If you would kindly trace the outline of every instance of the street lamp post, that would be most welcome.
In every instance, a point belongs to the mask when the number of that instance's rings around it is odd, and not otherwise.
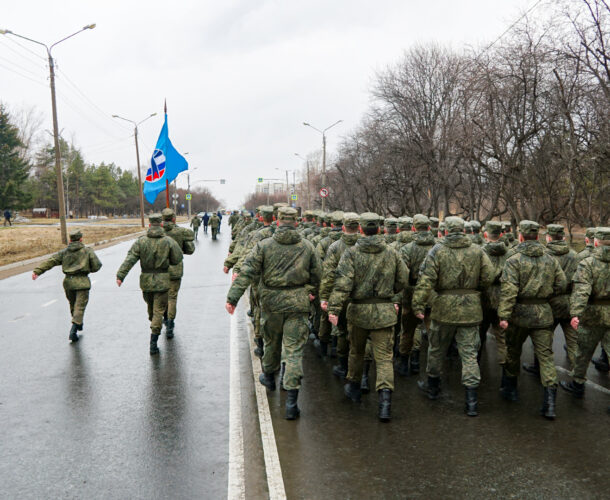
[[[310,202],[310,175],[309,160],[305,158],[298,153],[294,153],[295,155],[301,159],[306,162],[306,166],[307,188],[307,209],[309,210],[311,209]]]
[[[139,188],[140,213],[141,219],[141,224],[143,228],[145,227],[144,216],[143,188],[141,173],[141,168],[139,156],[138,135],[138,126],[150,118],[156,115],[158,113],[152,113],[147,117],[139,122],[136,122],[122,117],[118,115],[111,115],[115,118],[123,120],[129,122],[134,125],[134,133],[136,153]]]
[[[95,28],[95,24],[85,25],[81,30],[63,38],[49,46],[43,43],[15,33],[9,30],[0,30],[0,34],[5,35],[9,34],[42,46],[46,49],[48,57],[50,73],[50,82],[54,139],[55,157],[55,167],[56,171],[59,209],[61,234],[62,241],[65,245],[68,243],[66,223],[66,208],[64,196],[62,168],[61,167],[61,154],[60,149],[55,86],[55,66],[51,51],[58,44],[86,30]]]
[[[338,121],[324,129],[320,130],[307,122],[303,122],[303,125],[311,128],[317,131],[322,134],[323,146],[322,176],[321,182],[322,184],[322,188],[326,188],[326,132],[333,127],[338,124],[344,120],[338,120]],[[326,200],[324,196],[322,199],[322,210],[325,211],[325,202]]]
[[[275,169],[280,171],[284,170],[285,172],[286,187],[286,191],[287,201],[288,205],[290,205],[290,198],[289,179],[288,172],[292,170],[285,169],[281,169],[276,167]]]

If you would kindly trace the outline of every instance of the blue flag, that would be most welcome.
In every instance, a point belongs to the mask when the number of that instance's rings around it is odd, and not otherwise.
[[[151,158],[150,166],[146,173],[143,191],[145,197],[150,204],[154,203],[158,194],[166,189],[166,182],[172,182],[178,175],[181,172],[188,169],[188,163],[184,157],[173,147],[168,134],[167,114],[165,114],[165,120],[157,142],[155,149]]]

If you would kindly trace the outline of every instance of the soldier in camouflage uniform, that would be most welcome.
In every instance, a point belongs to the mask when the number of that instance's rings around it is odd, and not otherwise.
[[[610,349],[610,227],[597,227],[595,235],[594,244],[596,248],[593,255],[580,261],[573,279],[573,288],[570,300],[571,325],[575,330],[579,330],[578,341],[578,350],[572,373],[572,379],[569,383],[561,382],[563,388],[573,393],[575,398],[582,398],[584,394],[587,368],[599,341],[607,353]]]
[[[409,372],[409,363],[413,374],[419,373],[419,363],[421,339],[419,339],[418,348],[414,350],[414,337],[417,326],[422,322],[413,314],[412,305],[413,292],[419,277],[419,271],[426,256],[435,244],[435,237],[430,231],[429,218],[422,214],[416,214],[413,218],[413,226],[415,230],[413,241],[402,248],[400,254],[407,267],[410,271],[409,276],[409,283],[403,292],[401,322],[402,326],[399,345],[399,353],[397,367],[397,372],[402,376],[407,376]],[[427,308],[425,320],[429,323],[429,308]]]
[[[401,249],[413,240],[414,238],[412,230],[413,224],[413,219],[407,216],[403,216],[398,219],[398,232],[395,241],[390,244],[390,247],[400,253]]]
[[[282,355],[286,365],[283,385],[288,392],[286,402],[286,419],[292,420],[297,418],[300,412],[297,405],[298,393],[303,375],[302,360],[304,347],[308,337],[307,318],[310,302],[319,285],[321,269],[319,260],[312,245],[296,231],[297,210],[289,207],[281,207],[278,212],[279,226],[271,238],[258,242],[243,264],[239,275],[232,284],[228,293],[226,309],[232,315],[236,305],[250,283],[258,281],[262,312],[261,325],[264,341],[264,352],[262,360],[263,372],[259,378],[259,382],[271,390],[275,390],[275,374],[280,368]]]
[[[474,244],[476,244],[480,246],[482,246],[485,242],[481,234],[481,223],[476,220],[472,220],[474,221],[470,221],[470,224],[472,232],[471,238]]]
[[[209,225],[211,229],[212,236],[212,240],[216,240],[217,239],[217,235],[219,231],[220,225],[220,219],[216,213],[213,213],[209,221]]]
[[[427,304],[431,303],[431,323],[429,331],[429,343],[427,372],[428,378],[427,383],[418,382],[419,387],[427,393],[429,398],[436,399],[439,394],[443,360],[454,337],[462,364],[462,383],[465,387],[466,397],[465,411],[470,416],[478,416],[478,402],[477,391],[480,381],[480,373],[477,356],[480,345],[479,326],[483,319],[480,292],[491,284],[493,279],[493,267],[486,253],[464,233],[464,220],[458,217],[448,217],[445,221],[447,234],[442,244],[436,244],[424,260],[413,296],[412,305],[414,315],[423,321]],[[436,296],[431,300],[430,291],[435,291]]]
[[[320,240],[316,247],[316,251],[321,263],[323,264],[329,247],[335,242],[341,238],[343,224],[344,212],[340,211],[335,211],[329,215],[330,225],[330,230],[328,234]],[[331,337],[332,326],[328,320],[328,313],[321,307],[320,327],[318,335],[318,339],[314,340],[314,345],[320,357],[326,357],[328,354],[328,346],[332,339],[331,357],[333,349],[336,357],[336,348],[337,336]]]
[[[143,298],[147,305],[151,330],[150,345],[150,355],[159,354],[157,343],[162,328],[163,318],[168,302],[168,291],[170,287],[169,267],[178,265],[182,262],[183,254],[178,244],[171,238],[165,235],[162,225],[162,214],[151,214],[149,218],[150,226],[146,235],[139,237],[132,246],[117,273],[117,285],[120,287],[133,266],[139,261],[141,266],[140,287],[143,293]]]
[[[439,234],[439,225],[440,223],[438,218],[436,217],[431,216],[430,218],[429,216],[430,226],[430,230],[436,238],[439,238],[444,237],[444,230],[442,235]]]
[[[228,221],[228,225],[230,226],[231,230],[233,230],[233,228],[238,221],[239,219],[239,213],[237,210],[233,210],[231,214]]]
[[[438,223],[437,236],[436,234],[437,242],[441,241],[445,238],[446,225],[444,221]]]
[[[201,222],[200,218],[196,215],[194,215],[191,220],[190,223],[190,227],[192,227],[192,230],[194,234],[194,239],[197,240],[198,235],[198,231],[201,224]]]
[[[398,219],[393,217],[385,218],[384,225],[384,237],[387,244],[389,245],[395,241],[396,241],[398,233]]]
[[[225,267],[230,269],[237,261],[239,257],[237,254],[231,261],[231,256],[239,251],[239,247],[243,244],[249,232],[256,228],[256,221],[253,221],[251,213],[245,209],[242,213],[241,221],[235,225],[237,231],[229,247],[228,256],[228,262],[225,260]],[[226,274],[229,271],[225,271]]]
[[[408,270],[400,256],[385,243],[383,235],[379,234],[381,221],[380,217],[373,213],[363,213],[360,218],[360,225],[365,237],[359,238],[355,245],[345,250],[336,269],[336,279],[329,303],[329,320],[336,326],[343,307],[350,300],[347,310],[350,348],[347,381],[345,388],[345,395],[354,401],[359,401],[361,396],[361,382],[366,342],[370,338],[377,370],[376,387],[379,397],[379,409],[378,418],[385,423],[391,419],[391,396],[394,389],[394,379],[392,363],[394,339],[394,325],[396,324],[400,300],[400,292],[408,285]]]
[[[473,231],[472,224],[470,221],[465,221],[464,224],[464,231],[467,236],[472,240]]]
[[[503,240],[508,248],[512,248],[520,244],[516,240],[513,232],[512,225],[513,224],[509,221],[502,222],[503,228],[503,234],[504,232]]]
[[[509,401],[517,401],[517,379],[519,371],[522,346],[529,335],[534,346],[534,351],[540,363],[540,377],[544,390],[542,413],[547,419],[554,419],[557,387],[558,379],[553,357],[553,315],[549,300],[554,296],[563,294],[567,285],[566,277],[557,259],[546,253],[538,240],[539,224],[533,221],[523,220],[519,226],[519,245],[514,249],[515,253],[506,260],[501,281],[501,294],[498,312],[500,327],[506,330],[507,356],[502,396]]]
[[[165,235],[171,237],[179,246],[183,254],[190,255],[194,253],[195,248],[193,231],[186,228],[182,228],[176,225],[176,217],[174,211],[168,207],[162,210],[163,226]],[[183,262],[181,261],[178,265],[169,267],[170,285],[168,292],[168,302],[165,316],[166,320],[166,338],[171,339],[174,337],[174,331],[177,306],[177,299],[183,275]]]
[[[40,275],[58,265],[62,265],[62,271],[65,275],[63,286],[66,297],[69,303],[72,322],[69,338],[70,342],[77,342],[79,339],[77,331],[82,331],[84,314],[88,302],[91,283],[87,274],[101,270],[102,265],[94,251],[83,244],[81,231],[77,229],[70,232],[70,241],[69,245],[52,256],[33,270],[32,275],[32,280],[36,280]]]
[[[303,237],[307,237],[313,230],[313,226],[315,226],[314,215],[313,211],[307,210],[303,213],[304,219],[299,229]]]
[[[508,249],[506,245],[502,240],[502,223],[498,221],[488,221],[485,227],[485,231],[484,235],[487,241],[482,247],[488,256],[492,264],[494,270],[492,284],[482,293],[483,319],[480,328],[481,348],[480,353],[482,352],[486,341],[488,331],[490,328],[496,342],[497,361],[503,369],[506,361],[506,344],[504,330],[499,327],[499,321],[497,313],[500,296],[500,280],[507,257]]]

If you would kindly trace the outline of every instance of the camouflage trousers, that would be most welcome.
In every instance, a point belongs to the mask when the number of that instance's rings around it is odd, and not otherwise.
[[[83,290],[65,290],[65,295],[69,302],[71,315],[73,323],[79,326],[83,324],[83,319],[85,311],[89,298],[89,289]]]
[[[299,389],[303,375],[302,359],[305,345],[307,341],[309,332],[307,321],[307,313],[273,313],[261,311],[261,329],[264,342],[264,353],[262,359],[262,368],[265,373],[274,373],[280,369],[281,363],[285,363],[285,369],[283,385],[286,390]]]
[[[177,302],[178,294],[181,284],[181,279],[171,279],[170,282],[170,287],[168,291],[167,310],[167,318],[173,320],[176,318],[177,308]]]
[[[497,315],[497,310],[493,309],[483,308],[483,321],[480,326],[481,350],[485,344],[487,337],[487,333],[491,328],[491,332],[495,339],[496,343],[497,362],[501,365],[506,364],[507,350],[504,330],[499,327],[499,319]]]
[[[582,383],[586,382],[586,373],[589,365],[598,343],[601,342],[603,348],[608,354],[610,351],[610,327],[606,326],[592,326],[580,324],[578,332],[578,347],[574,367],[572,374],[575,382]]]
[[[399,347],[399,354],[402,356],[408,357],[413,349],[420,350],[421,346],[421,329],[417,329],[421,324],[421,320],[414,316],[410,307],[409,308],[403,307],[401,318],[401,329]],[[427,328],[429,329],[430,321],[428,313],[423,320]],[[415,336],[417,331],[419,331],[419,335]]]
[[[343,308],[339,316],[337,326],[332,325],[331,336],[337,338],[337,357],[349,357],[348,327],[346,315],[347,305],[343,307]]]
[[[573,329],[570,323],[570,319],[556,319],[554,323],[554,329],[559,325],[560,325],[564,334],[567,350],[567,354],[571,370],[575,365],[578,350],[579,342],[578,344],[579,335],[577,331]]]
[[[329,321],[328,317],[328,313],[326,311],[320,310],[320,324],[318,334],[320,341],[325,342],[330,342],[331,339],[332,325]]]
[[[151,331],[152,334],[160,334],[162,327],[164,314],[167,308],[168,302],[168,291],[164,292],[143,292],[143,297],[147,305]]]
[[[212,240],[216,240],[218,232],[219,232],[217,228],[212,227],[211,230],[212,236]]]
[[[261,332],[261,310],[260,308],[258,291],[255,286],[251,286],[250,289],[249,302],[250,300],[250,308],[253,314],[253,330],[255,339],[262,337]]]
[[[541,382],[544,387],[555,387],[558,383],[558,379],[554,361],[552,346],[553,342],[553,332],[551,328],[530,329],[509,324],[509,326],[505,332],[506,343],[507,347],[507,357],[505,365],[506,374],[512,377],[517,377],[520,372],[520,361],[523,344],[529,335],[531,339],[534,347],[535,356],[538,358],[540,369],[540,378]]]
[[[347,381],[360,383],[363,371],[363,364],[365,360],[365,352],[367,347],[367,343],[370,337],[370,348],[372,352],[372,356],[376,363],[376,390],[387,389],[394,390],[393,350],[394,344],[394,326],[381,329],[371,330],[365,329],[350,323],[349,330],[349,342],[350,346],[349,355]]]
[[[199,226],[195,226],[197,227],[193,227],[194,239],[197,240],[198,236]]]
[[[478,387],[480,382],[480,370],[477,360],[477,356],[480,345],[479,326],[464,326],[445,324],[432,320],[428,335],[429,340],[427,374],[430,377],[441,377],[443,362],[449,347],[454,337],[456,342],[462,365],[462,375],[461,380],[463,385],[467,387]]]

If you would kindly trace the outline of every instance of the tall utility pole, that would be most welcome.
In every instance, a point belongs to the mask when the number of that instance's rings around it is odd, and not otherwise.
[[[138,126],[150,118],[156,115],[158,113],[152,113],[147,117],[139,122],[136,122],[122,117],[118,115],[111,115],[116,118],[127,121],[134,125],[134,133],[136,153],[137,167],[138,178],[139,186],[139,194],[140,210],[141,224],[143,228],[145,227],[144,216],[143,186],[141,174],[141,167],[139,155],[138,136]]]
[[[322,171],[322,175],[321,180],[322,188],[326,188],[326,137],[326,133],[329,129],[342,122],[344,120],[338,120],[338,121],[324,129],[320,130],[310,124],[306,122],[303,122],[303,125],[311,128],[317,131],[322,134],[323,146]],[[322,211],[326,210],[325,209],[325,203],[326,199],[324,196],[322,199]]]
[[[307,188],[307,209],[309,210],[311,209],[310,200],[310,173],[309,160],[305,158],[298,153],[294,153],[295,155],[306,162],[306,166]]]
[[[61,164],[61,156],[59,138],[59,131],[57,115],[55,84],[55,66],[51,51],[58,44],[80,33],[85,30],[95,28],[96,24],[91,24],[85,26],[80,30],[56,42],[49,46],[43,43],[15,33],[9,30],[0,30],[0,34],[5,35],[9,34],[43,46],[47,51],[50,74],[50,83],[52,107],[53,130],[54,134],[55,164],[57,183],[61,236],[63,244],[68,244],[66,222],[66,208],[64,194],[62,169]]]

